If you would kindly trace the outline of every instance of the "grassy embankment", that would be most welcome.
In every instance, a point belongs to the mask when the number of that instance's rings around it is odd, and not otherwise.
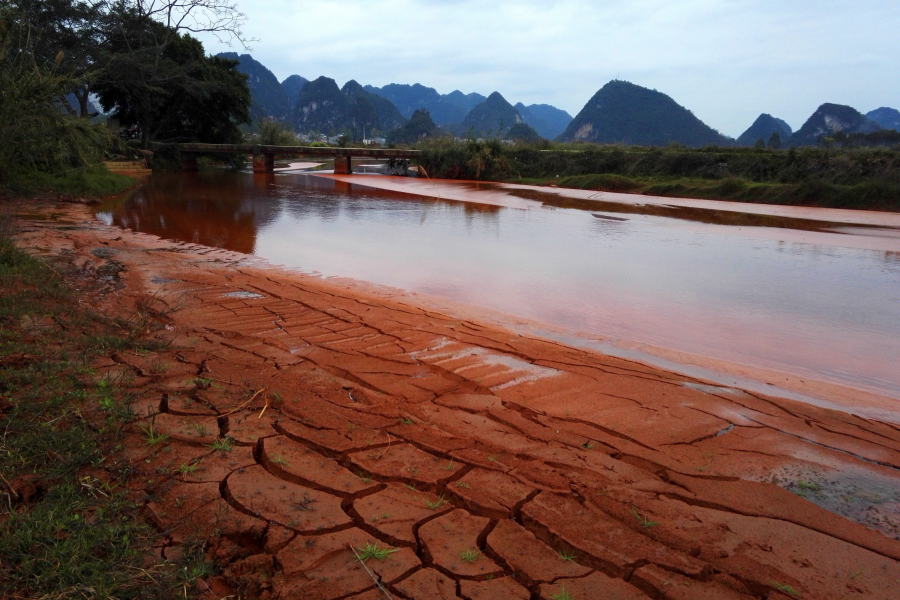
[[[195,578],[208,572],[200,551],[180,565],[168,565],[150,556],[156,534],[138,514],[146,498],[129,490],[143,487],[129,484],[129,465],[120,459],[122,429],[133,417],[122,381],[99,378],[90,366],[96,358],[113,350],[143,352],[154,350],[137,332],[147,324],[139,315],[130,320],[112,320],[95,313],[79,302],[79,294],[62,279],[70,268],[63,264],[51,265],[16,248],[10,236],[10,219],[0,219],[0,598],[158,598],[187,597]]]
[[[900,151],[880,148],[837,149],[810,148],[779,150],[748,148],[711,148],[695,149],[676,146],[652,148],[587,144],[555,144],[506,146],[495,142],[458,143],[439,141],[419,146],[424,152],[421,163],[432,177],[514,182],[613,192],[623,192],[657,196],[714,199],[771,204],[900,211]]]

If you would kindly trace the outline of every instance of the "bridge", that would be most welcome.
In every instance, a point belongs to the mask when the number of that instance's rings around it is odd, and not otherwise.
[[[352,148],[313,147],[236,144],[217,144],[185,143],[179,144],[182,160],[182,168],[186,171],[197,171],[197,154],[234,154],[253,155],[253,173],[270,173],[274,171],[274,162],[277,155],[334,157],[335,170],[335,174],[352,174],[351,157],[362,157],[388,159],[417,159],[420,155],[420,151],[412,150]]]

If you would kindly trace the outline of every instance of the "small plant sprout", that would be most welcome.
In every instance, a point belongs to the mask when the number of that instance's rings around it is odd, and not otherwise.
[[[461,488],[466,489],[470,488],[470,484],[460,481],[458,481],[452,485],[457,488]]]
[[[163,443],[170,438],[169,436],[155,431],[152,423],[148,426],[142,426],[141,429],[145,436],[147,445],[151,446]]]
[[[430,509],[435,510],[439,509],[442,505],[447,502],[442,493],[434,503],[425,498],[425,503]]]
[[[559,554],[560,558],[565,561],[572,561],[574,562],[576,557],[575,553],[568,553],[561,551]]]
[[[211,449],[227,452],[232,452],[234,444],[234,439],[228,437],[216,439],[212,444],[208,445]]]
[[[794,597],[799,597],[800,593],[789,585],[776,583],[773,583],[773,587],[778,590],[786,593]]]
[[[176,469],[178,473],[184,476],[193,473],[198,470],[198,466],[195,462],[190,464],[182,464]]]
[[[196,431],[198,436],[203,437],[207,435],[207,429],[205,424],[201,423],[191,423],[191,427]]]
[[[413,419],[407,418],[402,418],[398,420],[398,423],[404,425],[413,425],[414,423]]]
[[[463,551],[461,555],[462,560],[469,563],[474,563],[481,557],[481,553],[477,548],[473,548]]]
[[[592,441],[589,441],[582,445],[582,447],[589,450],[593,449],[596,445],[596,442]]]
[[[550,596],[551,600],[575,600],[574,598],[568,591],[565,587],[560,587],[559,592]]]
[[[372,480],[372,478],[368,476],[364,473],[361,470],[358,474],[358,476],[363,482],[364,483],[370,483]]]
[[[399,550],[390,547],[384,548],[379,548],[377,543],[373,544],[367,542],[365,548],[357,548],[360,562],[365,562],[371,559],[382,561],[386,559],[389,555],[398,551]]]
[[[451,457],[449,464],[445,467],[442,468],[444,469],[452,472],[454,469],[454,461]]]
[[[647,528],[651,528],[660,524],[649,519],[643,515],[639,514],[634,507],[631,507],[631,511],[633,515],[637,518],[642,527]]]
[[[280,455],[273,455],[270,459],[272,463],[280,465],[285,466],[289,465],[288,461],[282,456]]]

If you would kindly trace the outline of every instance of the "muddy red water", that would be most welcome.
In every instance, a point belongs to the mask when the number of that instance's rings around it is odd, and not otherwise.
[[[434,187],[436,199],[365,186],[376,178],[354,178],[353,183],[297,173],[264,176],[217,171],[194,174],[155,175],[147,186],[124,198],[101,207],[96,214],[108,223],[175,240],[199,243],[259,255],[275,263],[329,276],[346,277],[444,298],[549,325],[558,330],[608,341],[626,340],[836,383],[900,399],[900,235],[867,216],[868,229],[838,227],[834,211],[804,212],[804,223],[819,217],[824,223],[822,231],[791,227],[789,218],[776,227],[744,227],[679,218],[626,209],[614,213],[552,208],[495,187],[465,191],[466,203],[448,198],[460,198],[460,187]]]

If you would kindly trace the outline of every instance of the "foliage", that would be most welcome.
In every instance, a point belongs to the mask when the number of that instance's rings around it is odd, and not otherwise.
[[[0,230],[0,396],[0,598],[86,598],[159,599],[184,596],[183,572],[192,571],[192,564],[150,566],[155,532],[138,516],[140,508],[127,492],[128,469],[117,468],[115,460],[124,425],[133,418],[126,394],[112,381],[95,379],[89,363],[110,348],[133,351],[151,348],[125,332],[124,323],[116,324],[87,310],[58,274],[64,266],[51,267],[13,247],[7,226]]]
[[[8,9],[0,9],[0,186],[16,188],[26,185],[28,179],[39,172],[51,175],[62,175],[99,162],[110,141],[109,132],[103,127],[67,114],[61,107],[65,101],[65,93],[74,83],[72,79],[59,73],[56,64],[45,66],[39,64],[33,52],[34,42],[23,23]]]
[[[135,126],[139,128],[142,147],[148,147],[150,140],[173,142],[239,143],[242,139],[240,125],[249,122],[250,93],[245,76],[237,70],[237,61],[216,57],[206,57],[201,42],[186,34],[170,31],[162,24],[125,9],[110,16],[119,26],[110,37],[106,58],[106,67],[94,86],[105,109],[113,109],[113,115],[124,127]]]
[[[298,146],[299,143],[294,132],[286,127],[280,122],[276,120],[267,118],[260,121],[258,136],[258,143],[264,145],[293,146]]]
[[[485,144],[452,142],[434,142],[420,145],[423,153],[419,161],[431,177],[457,179],[512,180],[528,183],[550,183],[565,187],[677,197],[692,197],[778,204],[804,204],[838,208],[863,208],[900,211],[900,151],[881,148],[865,148],[842,150],[823,148],[806,148],[783,150],[711,147],[696,149],[674,146],[652,148],[619,145],[575,144],[552,144],[549,149],[525,145],[509,147],[497,144],[492,147],[489,161],[479,161],[487,168],[473,169]]]
[[[21,35],[31,37],[32,43],[31,52],[38,66],[45,69],[59,68],[70,80],[70,87],[66,91],[71,91],[79,105],[79,117],[89,117],[90,73],[97,68],[95,50],[102,42],[102,35],[94,25],[97,21],[102,3],[77,0],[10,0],[11,11],[19,17],[19,22],[22,28]],[[67,102],[65,108],[70,108]]]

